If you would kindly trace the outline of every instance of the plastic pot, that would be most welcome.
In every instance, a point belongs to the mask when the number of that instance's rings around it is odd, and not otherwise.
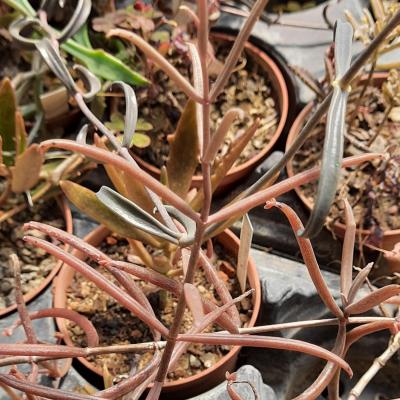
[[[245,51],[262,69],[269,78],[273,89],[272,95],[279,109],[279,122],[275,132],[266,146],[259,153],[240,165],[232,167],[228,172],[218,187],[215,193],[221,193],[228,188],[251,172],[260,162],[264,160],[275,144],[278,140],[284,128],[288,116],[289,102],[288,91],[285,80],[280,70],[274,61],[264,52],[255,46],[247,42],[245,46]],[[142,168],[158,179],[160,178],[160,169],[144,160],[136,154],[135,159]],[[230,44],[236,39],[235,36],[222,33],[212,33],[212,39],[219,41],[225,41]],[[202,186],[202,176],[197,175],[192,178],[192,186],[198,188]]]
[[[235,370],[236,362],[241,346],[233,346],[229,352],[212,367],[196,375],[175,381],[165,383],[163,390],[163,399],[184,399],[204,392],[222,382],[225,378],[225,372]],[[54,307],[66,308],[67,304],[67,290],[72,282],[75,272],[71,267],[64,265],[55,281],[54,300]],[[252,298],[253,304],[253,313],[249,322],[250,327],[255,325],[260,308],[261,302],[261,291],[259,278],[254,261],[250,258],[248,264],[248,281],[250,285],[255,291]],[[230,230],[226,230],[217,236],[217,240],[232,256],[237,256],[240,241]],[[100,226],[87,235],[84,240],[95,246],[99,244],[111,233],[106,227]],[[74,345],[69,334],[65,320],[57,318],[56,322],[59,330],[62,334],[66,344],[72,346]],[[103,371],[84,358],[78,358],[84,367],[101,378]],[[84,257],[80,252],[74,252],[79,257]]]
[[[24,295],[24,301],[27,303],[37,297],[52,281],[59,271],[62,265],[62,261],[55,261],[55,264],[52,270],[49,274],[41,283],[41,284]],[[71,211],[69,207],[68,203],[64,197],[57,198],[57,203],[60,208],[65,221],[65,229],[68,233],[72,233],[73,225]],[[0,308],[0,317],[1,317],[17,309],[16,303],[5,308]],[[68,247],[64,246],[63,248],[65,249]]]
[[[286,150],[289,148],[299,133],[308,117],[310,115],[313,108],[313,103],[308,103],[295,120],[288,135],[286,146]],[[386,250],[392,250],[395,244],[400,241],[400,229],[394,230],[387,230],[383,232],[382,238],[379,244],[380,247]],[[356,238],[361,238],[362,242],[368,246],[368,238],[371,234],[371,230],[360,229],[356,229]],[[313,204],[304,194],[300,187],[296,187],[295,190],[297,194],[306,207],[310,210],[313,208]],[[345,233],[345,225],[340,222],[335,222],[333,225],[333,230],[336,235],[343,238]],[[375,73],[373,76],[373,84],[380,87],[387,77],[387,73]],[[289,177],[293,177],[294,173],[292,160],[290,160],[287,165],[287,170]],[[363,79],[361,83],[365,80]]]

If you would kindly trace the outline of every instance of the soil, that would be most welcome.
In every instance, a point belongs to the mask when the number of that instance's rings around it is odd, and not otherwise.
[[[352,127],[346,136],[351,138],[352,144],[346,137],[344,155],[349,156],[364,153],[368,147],[372,152],[389,153],[385,160],[376,160],[366,163],[358,168],[350,168],[343,170],[338,192],[337,200],[332,207],[329,218],[329,225],[335,221],[343,222],[343,205],[340,199],[347,197],[353,209],[357,228],[371,229],[374,236],[379,239],[384,231],[390,229],[400,229],[400,222],[398,208],[400,197],[400,154],[399,150],[400,132],[400,121],[398,117],[398,109],[394,108],[385,121],[385,113],[388,107],[379,88],[369,87],[364,97]],[[324,135],[325,123],[322,121],[293,159],[293,169],[296,173],[320,164],[321,153]],[[302,186],[301,190],[310,202],[315,198],[317,182]],[[348,109],[347,124],[355,108],[354,101],[350,101]],[[368,143],[379,129],[379,134],[372,144]],[[356,92],[352,98],[356,98]]]
[[[100,290],[91,282],[87,280],[79,274],[75,274],[73,281],[67,293],[67,303],[68,307],[86,316],[94,325],[99,335],[101,345],[139,343],[153,341],[151,333],[147,326],[127,310],[119,305],[115,300]],[[168,374],[167,380],[172,381],[191,376],[211,367],[230,351],[230,346],[199,345],[190,345],[186,353],[182,355],[174,371]],[[138,354],[115,354],[105,355],[87,358],[102,371],[104,363],[113,377],[117,380],[126,377],[131,370],[143,368],[152,358],[152,352]],[[140,280],[136,280],[147,296],[158,318],[168,328],[172,323],[178,299],[171,294],[160,290],[156,287]],[[218,259],[215,264],[221,277],[225,282],[233,297],[240,295],[240,289],[234,271],[231,266],[236,263],[217,244],[214,249],[218,255]],[[126,241],[115,236],[110,236],[98,247],[113,259],[138,262],[136,257]],[[208,283],[201,269],[196,272],[194,283],[202,296],[218,302],[218,297],[212,285]],[[86,339],[84,333],[79,327],[69,322],[67,326],[72,340],[78,346],[86,346]],[[250,299],[244,299],[240,304],[239,309],[242,325],[246,325],[251,318],[252,310],[252,304]],[[181,332],[187,331],[192,325],[192,317],[190,311],[185,311]],[[99,268],[99,271],[111,281],[118,284],[109,272]],[[218,330],[216,326],[211,326],[206,330],[209,332]],[[180,275],[174,279],[183,279]]]
[[[243,67],[232,74],[225,88],[211,108],[211,128],[214,132],[229,108],[240,107],[245,113],[243,120],[235,122],[227,134],[225,142],[219,153],[220,156],[228,153],[234,139],[241,135],[256,119],[260,118],[260,127],[235,163],[236,166],[244,163],[266,146],[276,130],[279,120],[279,109],[273,97],[271,84],[263,69],[251,58],[246,53],[239,64]],[[140,117],[150,123],[154,129],[148,133],[151,139],[151,146],[141,150],[135,148],[135,152],[146,161],[159,168],[166,164],[169,152],[169,145],[166,137],[174,132],[187,98],[162,71],[157,71],[152,78],[154,84],[151,89],[141,94],[139,110]],[[191,63],[186,52],[179,51],[175,48],[168,57],[169,61],[185,76],[191,81]],[[215,42],[214,48],[216,57],[220,62],[216,65],[221,65],[226,58],[230,49],[225,42]]]
[[[61,229],[65,229],[65,223],[61,212],[58,206],[53,202],[46,202],[42,203],[36,203],[32,210],[26,209],[7,221],[0,223],[0,309],[5,308],[15,303],[15,296],[13,272],[10,267],[9,256],[13,253],[17,254],[21,263],[21,276],[23,293],[25,294],[37,288],[49,274],[56,263],[56,259],[41,249],[28,245],[22,240],[23,236],[27,234],[41,238],[47,238],[44,234],[35,230],[27,231],[23,231],[23,223],[31,221],[36,221],[48,224]]]

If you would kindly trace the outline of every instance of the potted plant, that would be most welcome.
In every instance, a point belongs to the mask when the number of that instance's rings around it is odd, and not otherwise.
[[[12,392],[16,389],[36,396],[64,399],[118,398],[127,395],[137,399],[152,382],[146,399],[159,399],[167,375],[190,343],[262,347],[303,352],[326,360],[327,364],[317,379],[299,398],[316,399],[328,385],[333,397],[338,395],[338,378],[342,368],[351,375],[351,369],[344,359],[348,347],[364,335],[383,329],[398,330],[398,321],[391,317],[355,317],[399,294],[399,285],[388,285],[359,299],[354,298],[371,268],[363,269],[353,280],[352,263],[355,235],[351,207],[345,202],[347,228],[341,271],[342,304],[337,304],[329,290],[317,263],[309,240],[302,235],[303,225],[292,209],[271,199],[299,185],[320,178],[320,183],[325,184],[326,174],[324,167],[304,171],[279,183],[273,183],[277,174],[302,144],[298,138],[281,160],[255,183],[222,209],[210,213],[213,191],[227,170],[221,167],[219,176],[211,176],[211,166],[227,129],[210,136],[210,105],[218,96],[236,65],[247,38],[266,2],[258,1],[240,33],[217,80],[210,86],[207,61],[208,17],[206,2],[198,1],[199,24],[198,47],[191,46],[194,64],[198,72],[194,87],[157,52],[138,36],[130,32],[110,31],[109,35],[125,35],[135,42],[190,98],[184,112],[185,141],[177,134],[175,143],[179,143],[181,150],[194,154],[186,165],[168,164],[161,183],[139,168],[128,150],[132,142],[138,114],[134,90],[129,86],[120,82],[126,102],[125,126],[123,138],[116,137],[88,110],[81,91],[74,85],[69,85],[70,92],[86,115],[103,136],[92,145],[85,143],[85,128],[76,141],[55,139],[42,142],[39,147],[42,152],[57,148],[74,151],[103,163],[114,180],[115,190],[104,186],[95,194],[75,184],[62,184],[70,199],[85,207],[85,211],[108,225],[123,237],[134,239],[138,254],[143,243],[161,244],[164,250],[175,249],[173,259],[167,258],[167,264],[181,262],[184,278],[180,286],[165,271],[157,272],[154,268],[139,266],[137,258],[127,262],[115,260],[109,255],[79,238],[47,225],[33,222],[26,225],[27,230],[34,228],[56,240],[68,244],[81,253],[72,255],[50,241],[28,235],[25,240],[60,259],[104,291],[148,326],[154,340],[144,343],[98,346],[98,336],[91,323],[83,316],[80,324],[87,337],[88,347],[47,344],[38,344],[32,334],[27,335],[28,344],[0,344],[1,365],[14,365],[27,362],[36,363],[60,358],[85,357],[102,354],[138,352],[151,349],[153,354],[147,365],[112,386],[108,378],[106,389],[95,394],[83,395],[45,387],[37,383],[35,375],[28,382],[25,375],[14,372],[0,375],[0,382]],[[276,206],[286,215],[297,237],[310,276],[322,300],[334,317],[328,320],[292,322],[275,326],[241,328],[233,305],[251,295],[249,290],[233,300],[229,297],[214,269],[209,267],[213,246],[209,239],[256,206],[267,202],[266,207]],[[347,65],[338,79],[338,85],[322,104],[299,137],[307,136],[329,107],[330,114],[337,109],[334,99],[340,98],[363,64],[371,57],[376,47],[397,25],[400,19],[399,10],[351,67]],[[332,324],[338,328],[336,343],[332,351],[298,340],[253,334],[296,327]],[[140,276],[160,288],[175,291],[177,296],[176,312],[169,328],[157,316],[143,290],[129,276]],[[207,300],[193,283],[199,264],[214,276],[213,280],[225,296],[220,306]],[[64,84],[72,81],[51,39],[43,38],[37,46]],[[240,240],[238,269],[245,273],[251,240],[251,228],[245,217]],[[352,32],[348,24],[338,23],[335,40],[338,53],[347,57],[349,40]],[[341,159],[338,168],[361,164],[371,159],[380,159],[381,154],[369,153]],[[203,189],[189,195],[192,176],[196,169],[198,152],[202,161]],[[21,323],[28,334],[31,317],[24,308],[23,301],[19,301]],[[194,323],[187,332],[180,332],[187,307]],[[213,323],[220,324],[226,331],[208,333],[202,332]],[[88,262],[111,273],[120,286],[91,266]],[[236,396],[231,386],[233,377],[228,375],[229,395]],[[195,119],[197,128],[202,120],[202,129],[186,129]],[[322,209],[331,204],[330,198],[323,198]],[[362,324],[347,333],[348,324]],[[195,103],[200,106],[201,113],[196,114]],[[334,148],[333,155],[337,158],[338,149]],[[166,263],[156,263],[160,268]]]
[[[398,162],[397,152],[398,144],[395,132],[398,124],[398,71],[393,69],[388,72],[375,72],[375,66],[379,68],[378,55],[390,51],[391,45],[385,41],[379,48],[372,63],[372,69],[354,84],[346,111],[346,129],[344,143],[344,155],[360,154],[372,151],[388,151],[388,156],[381,161],[369,163],[356,170],[348,169],[343,174],[338,189],[341,195],[348,198],[354,210],[357,228],[357,236],[362,244],[391,250],[399,240],[400,226],[396,221],[397,212],[396,189]],[[321,120],[301,149],[287,165],[288,176],[293,176],[296,172],[315,164],[320,158],[327,120]],[[292,144],[314,107],[314,103],[309,103],[300,113],[291,128],[287,141],[287,149]],[[328,224],[339,237],[344,237],[344,226],[343,219],[339,217],[342,213],[342,205],[337,201],[331,209]],[[332,67],[328,57],[326,64],[328,66],[325,81],[321,83],[308,79],[318,96],[324,96],[329,85],[333,83]],[[295,189],[300,198],[309,209],[313,209],[315,183]],[[365,35],[367,27],[357,22],[349,13],[349,20],[353,23],[355,30],[367,44],[370,40]],[[381,15],[377,14],[377,24],[389,18],[391,14],[390,9],[385,9],[385,13]]]
[[[216,129],[230,109],[237,109],[236,115],[229,115],[234,122],[225,137],[218,152],[218,159],[227,158],[248,126],[260,118],[260,126],[229,170],[220,186],[220,191],[247,175],[271,150],[283,131],[288,116],[288,94],[286,84],[280,70],[271,58],[254,46],[247,42],[240,64],[230,77],[225,88],[220,94],[211,108],[211,129]],[[128,49],[135,65],[140,65],[152,85],[137,92],[141,127],[145,128],[146,140],[134,144],[132,150],[139,165],[159,179],[162,167],[166,164],[177,127],[188,98],[162,70],[150,60],[135,46],[136,50]],[[195,33],[198,22],[197,16],[188,7],[183,7],[176,17],[177,22],[168,20],[150,5],[144,5],[139,10],[131,7],[108,14],[93,21],[94,29],[103,33],[113,28],[125,27],[129,26],[168,59],[173,66],[187,79],[193,80],[189,44],[195,42]],[[234,40],[234,36],[221,33],[211,33],[210,37],[208,61],[211,79],[214,79],[220,70]],[[117,106],[118,97],[113,104],[115,111],[108,126],[116,131],[123,131],[123,122]],[[200,165],[193,177],[193,186],[199,188],[202,184]],[[215,163],[211,169],[217,168]]]
[[[22,238],[24,234],[22,227],[25,222],[32,219],[52,224],[71,232],[72,228],[72,219],[70,210],[64,198],[55,198],[58,192],[53,190],[57,184],[57,177],[66,176],[74,177],[76,173],[76,167],[84,160],[79,156],[71,156],[71,160],[66,161],[63,155],[59,155],[52,159],[51,155],[47,155],[47,162],[36,144],[28,146],[24,120],[16,104],[15,93],[9,79],[5,78],[0,82],[0,139],[1,147],[0,174],[1,178],[0,219],[2,240],[0,245],[1,251],[2,267],[1,271],[2,281],[0,297],[0,315],[2,316],[17,308],[14,297],[14,278],[8,262],[9,253],[17,253],[23,262],[21,274],[25,301],[30,301],[48,285],[57,273],[62,263],[28,246],[24,246]],[[47,211],[48,206],[52,212]]]

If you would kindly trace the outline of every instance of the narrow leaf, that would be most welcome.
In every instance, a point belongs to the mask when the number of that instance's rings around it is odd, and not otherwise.
[[[129,148],[131,147],[132,140],[135,132],[138,116],[138,108],[136,96],[134,90],[128,85],[121,81],[113,82],[113,86],[119,86],[123,89],[125,100],[126,105],[125,118],[124,132],[123,139],[123,146]]]
[[[17,111],[15,114],[15,121],[16,125],[15,127],[16,155],[20,154],[24,152],[27,146],[27,135],[25,127],[25,123],[21,112]]]
[[[151,212],[154,206],[143,184],[137,181],[133,181],[122,171],[114,166],[110,163],[104,163],[103,165],[106,171],[108,176],[119,193],[126,197],[135,203],[140,207],[146,211]],[[109,150],[104,142],[100,138],[98,135],[94,135],[94,141],[96,146],[104,150]]]
[[[38,144],[33,144],[26,150],[21,154],[16,157],[16,162],[14,167],[11,167],[12,175],[12,179],[11,183],[12,191],[16,193],[21,193],[26,191],[30,189],[38,182],[42,166],[44,159],[41,151]]]
[[[74,70],[78,73],[84,84],[87,91],[86,93],[82,93],[82,97],[87,101],[92,101],[95,96],[101,89],[101,83],[99,79],[90,71],[84,67],[80,65],[74,65]]]
[[[108,32],[107,37],[119,37],[127,40],[139,48],[151,60],[167,74],[171,79],[188,97],[199,102],[203,101],[202,97],[198,95],[192,86],[180,73],[175,67],[171,64],[156,50],[137,34],[123,29],[113,29]]]
[[[357,274],[349,290],[347,300],[350,304],[353,302],[358,291],[361,287],[368,276],[373,266],[373,263],[371,262]]]
[[[240,242],[238,255],[237,268],[237,276],[242,292],[246,291],[247,270],[248,264],[248,260],[252,241],[253,233],[253,228],[248,214],[244,214],[242,221],[242,226],[240,236]]]
[[[204,315],[203,304],[200,294],[197,288],[193,285],[189,283],[184,283],[184,294],[187,306],[188,306],[192,314],[194,319],[194,323],[196,324],[203,319]]]
[[[343,244],[341,265],[340,282],[341,292],[346,300],[349,294],[350,287],[352,283],[352,276],[353,258],[355,238],[356,226],[352,209],[347,199],[344,199],[345,212],[346,228],[344,240]]]
[[[15,151],[15,141],[16,122],[15,115],[17,108],[15,94],[11,82],[8,78],[4,78],[0,84],[0,134],[2,138],[3,148],[3,160],[6,165],[12,165],[13,159],[9,153]]]
[[[204,97],[204,93],[202,68],[199,54],[196,46],[192,43],[189,42],[187,43],[191,57],[193,69],[193,83],[194,89],[198,92],[201,97]],[[197,128],[197,132],[199,147],[200,154],[203,154],[203,105],[199,103],[196,103],[196,112]]]
[[[122,236],[144,241],[156,247],[159,247],[159,243],[152,237],[129,225],[120,217],[112,212],[98,200],[95,193],[75,183],[68,181],[62,181],[60,184],[61,188],[67,197],[77,208],[96,221],[108,227],[112,231]]]
[[[92,45],[90,41],[88,30],[88,23],[84,24],[74,36],[73,39],[75,41],[79,44],[87,48],[92,49]]]
[[[340,176],[341,163],[343,158],[343,153],[346,109],[348,97],[348,92],[347,88],[342,88],[338,83],[334,86],[334,90],[327,117],[326,130],[323,148],[321,168],[321,172],[317,192],[315,204],[309,220],[303,232],[299,233],[302,237],[314,237],[319,233],[323,226],[335,197],[336,191]],[[336,25],[335,34],[335,59],[336,83],[347,70],[350,65],[351,58],[352,28],[349,23],[337,21]]]
[[[257,119],[240,137],[235,140],[230,151],[225,154],[216,166],[213,174],[211,178],[212,184],[212,188],[213,192],[215,191],[231,168],[239,156],[251,139],[259,126],[259,122]],[[202,187],[191,202],[191,205],[193,209],[197,210],[201,208],[204,197],[204,193]]]
[[[148,84],[148,80],[140,74],[134,71],[124,64],[122,61],[101,49],[92,49],[85,47],[70,39],[61,45],[61,48],[69,54],[73,56],[84,64],[92,73],[101,78],[112,81],[122,81],[129,84],[141,86]]]
[[[139,229],[150,234],[166,240],[172,243],[178,244],[178,239],[181,235],[177,232],[173,231],[161,223],[155,218],[128,199],[124,197],[115,191],[103,185],[100,190],[96,194],[97,199],[109,210],[111,214],[117,216],[123,220],[125,224],[133,228]]]
[[[44,38],[34,43],[36,47],[43,59],[49,67],[50,69],[65,86],[72,96],[78,92],[78,90],[74,81],[71,76],[60,55],[57,49],[55,49],[51,41],[46,38]]]
[[[345,312],[349,314],[360,314],[365,312],[369,310],[383,302],[389,298],[396,295],[400,294],[400,285],[391,284],[379,289],[366,296],[362,299],[356,302],[351,304],[345,308]]]
[[[184,199],[190,189],[192,178],[196,170],[198,164],[199,148],[197,133],[196,116],[196,105],[193,100],[189,100],[184,109],[180,119],[170,147],[169,158],[167,162],[167,174],[170,189]]]
[[[204,156],[204,161],[209,162],[213,162],[217,154],[217,153],[221,146],[229,129],[236,118],[243,118],[244,114],[243,110],[239,108],[232,108],[227,111],[222,120],[218,128],[212,137],[208,147]]]

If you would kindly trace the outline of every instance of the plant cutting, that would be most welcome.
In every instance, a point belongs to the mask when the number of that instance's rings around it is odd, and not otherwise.
[[[329,107],[331,113],[338,101],[343,105],[347,87],[384,38],[396,27],[400,19],[400,12],[395,15],[353,64],[346,69],[346,45],[351,31],[347,25],[338,24],[335,40],[338,54],[344,54],[342,75],[338,77],[337,88],[328,94],[284,157],[269,171],[231,203],[216,212],[210,212],[213,191],[221,180],[220,176],[212,175],[210,167],[227,130],[210,131],[210,107],[228,80],[254,24],[267,2],[259,0],[233,46],[219,75],[212,85],[209,80],[207,59],[208,49],[208,19],[206,2],[198,1],[199,29],[197,46],[191,46],[193,65],[197,72],[193,85],[159,54],[137,35],[130,32],[129,36],[190,98],[188,110],[194,102],[199,109],[196,118],[196,135],[190,147],[181,147],[193,152],[194,143],[199,144],[195,159],[178,174],[171,174],[176,165],[163,175],[163,185],[138,167],[128,150],[132,140],[138,115],[135,94],[129,86],[121,84],[126,100],[125,128],[122,140],[116,137],[88,109],[81,92],[65,69],[56,48],[47,37],[35,44],[40,52],[75,99],[89,120],[101,133],[107,147],[85,144],[85,128],[77,141],[54,139],[42,142],[39,147],[44,152],[54,147],[77,152],[115,169],[125,184],[125,190],[142,188],[146,196],[136,196],[135,201],[113,189],[103,187],[94,195],[87,192],[87,209],[97,211],[106,223],[113,224],[116,232],[144,243],[149,240],[165,243],[178,249],[176,259],[182,263],[182,281],[178,289],[169,276],[137,263],[114,260],[107,254],[72,235],[40,223],[29,223],[27,229],[34,228],[57,240],[68,244],[81,253],[83,257],[68,253],[50,241],[27,235],[25,241],[57,257],[91,281],[147,325],[154,340],[148,343],[97,346],[98,337],[92,331],[90,322],[81,325],[91,343],[86,347],[34,343],[30,337],[27,344],[0,345],[0,365],[15,365],[28,362],[35,364],[50,359],[81,357],[110,353],[127,353],[153,349],[152,356],[148,364],[119,382],[94,394],[84,395],[44,387],[35,381],[36,375],[30,378],[14,370],[7,374],[0,374],[0,382],[12,390],[17,389],[34,396],[63,399],[119,398],[126,395],[137,399],[152,382],[146,399],[159,399],[166,377],[190,343],[263,347],[304,352],[322,358],[328,362],[314,384],[297,398],[314,399],[331,383],[330,393],[337,393],[337,381],[333,380],[342,368],[351,375],[351,369],[344,359],[347,346],[364,335],[378,330],[399,328],[394,317],[353,317],[367,311],[399,293],[399,285],[389,285],[359,299],[354,297],[367,274],[368,268],[353,279],[352,272],[354,241],[354,227],[351,209],[347,204],[347,235],[343,252],[341,280],[342,305],[337,304],[325,283],[313,253],[310,241],[301,234],[305,229],[291,208],[271,200],[297,186],[319,178],[319,184],[333,181],[326,173],[330,171],[335,183],[340,169],[312,168],[278,183],[274,183],[277,173],[295,153]],[[327,320],[291,322],[272,326],[242,328],[232,313],[236,313],[234,305],[251,294],[248,290],[235,299],[221,297],[219,305],[207,302],[193,283],[199,265],[206,266],[213,248],[208,240],[254,207],[267,202],[267,206],[277,206],[286,214],[295,232],[312,280],[322,300],[334,317]],[[267,336],[262,333],[294,327],[327,325],[332,323],[338,330],[335,347],[330,351],[303,341]],[[172,323],[168,328],[156,315],[142,289],[126,274],[139,276],[163,289],[176,291],[176,308]],[[316,234],[332,201],[331,192],[319,198],[316,216],[312,217],[308,234]],[[335,146],[330,156],[346,167],[381,158],[382,154],[370,153],[341,159],[340,147]],[[196,193],[189,194],[190,183],[200,155],[204,186]],[[237,262],[246,265],[250,243],[248,225],[244,223],[241,245],[243,257]],[[194,322],[189,331],[181,332],[186,307],[190,310]],[[119,286],[88,264],[88,259],[114,276]],[[215,321],[224,331],[203,333]],[[146,199],[152,202],[150,213],[140,202]],[[28,327],[30,316],[21,314],[21,323]],[[362,324],[347,333],[347,324]],[[172,184],[180,188],[179,195],[171,190]],[[337,136],[342,131],[333,129]],[[110,35],[121,33],[111,30]],[[226,172],[221,166],[220,175]],[[170,177],[180,177],[173,182]]]
[[[396,135],[397,123],[398,71],[393,69],[386,73],[374,73],[379,56],[392,50],[393,46],[389,41],[384,41],[376,50],[369,72],[352,85],[348,107],[343,112],[345,120],[344,155],[357,154],[371,151],[389,151],[385,160],[365,164],[362,168],[345,170],[337,189],[342,196],[347,196],[354,210],[360,242],[390,250],[399,241],[398,233],[396,192],[398,161],[397,153],[398,143]],[[322,149],[322,140],[324,133],[328,128],[326,120],[321,120],[309,139],[287,167],[290,176],[308,166],[314,165],[319,160]],[[328,56],[326,62],[327,67],[325,81],[320,84],[308,75],[301,74],[302,78],[316,92],[317,96],[324,96],[330,83],[334,82],[332,59]],[[341,203],[337,201],[331,209],[328,224],[341,237],[344,233],[344,224],[339,215],[343,215]],[[290,146],[313,107],[310,102],[302,111],[293,125],[288,138],[287,147]],[[390,18],[396,8],[385,7],[381,9],[377,6],[382,2],[374,2],[375,17],[377,18],[376,27],[381,25]],[[310,184],[296,190],[303,202],[312,210],[315,184]],[[370,42],[366,30],[372,31],[373,26],[358,23],[352,16],[348,14],[356,33],[365,43]],[[371,17],[365,19],[370,23]],[[364,11],[368,17],[368,11]]]
[[[1,235],[0,256],[2,260],[1,276],[2,282],[0,289],[0,316],[5,314],[16,308],[14,300],[14,281],[12,272],[7,261],[10,252],[16,252],[21,257],[22,265],[21,276],[25,301],[29,301],[48,285],[61,266],[53,257],[49,257],[33,248],[24,246],[22,241],[23,233],[22,225],[32,219],[52,224],[71,232],[72,228],[72,222],[70,210],[65,200],[55,197],[60,193],[56,188],[60,179],[66,177],[75,178],[78,173],[83,173],[87,165],[82,156],[63,154],[49,153],[45,155],[41,152],[37,144],[28,145],[24,120],[16,103],[15,93],[10,80],[6,78],[0,82],[0,142],[1,146],[0,169],[1,182],[0,213]],[[51,205],[55,206],[50,214],[46,208]]]
[[[211,107],[211,129],[216,129],[227,113],[232,123],[218,151],[216,162],[211,166],[214,172],[220,159],[229,159],[229,153],[234,150],[246,129],[260,118],[260,125],[239,156],[235,156],[235,162],[224,179],[220,189],[242,178],[266,156],[278,139],[284,127],[288,112],[288,97],[286,85],[282,75],[275,63],[265,54],[249,43],[246,43],[241,63],[231,75],[227,84]],[[162,167],[166,165],[169,154],[173,151],[175,135],[181,120],[185,117],[183,111],[188,98],[163,71],[143,54],[134,42],[135,64],[142,65],[148,79],[152,82],[151,86],[137,92],[139,108],[139,117],[149,125],[146,134],[151,140],[146,141],[147,145],[133,148],[135,158],[141,167],[147,170],[155,177],[160,178]],[[192,79],[193,73],[188,43],[195,43],[195,33],[198,19],[191,9],[182,6],[176,18],[179,22],[166,20],[148,4],[145,9],[140,11],[131,8],[120,10],[93,21],[94,29],[106,33],[109,29],[129,26],[138,34],[167,58],[170,63],[186,78]],[[210,78],[214,79],[218,73],[235,37],[221,33],[211,33],[208,51]],[[200,188],[202,179],[199,165],[193,178],[193,185]],[[116,111],[111,117],[121,119],[120,111]],[[118,131],[123,130],[121,124]]]

